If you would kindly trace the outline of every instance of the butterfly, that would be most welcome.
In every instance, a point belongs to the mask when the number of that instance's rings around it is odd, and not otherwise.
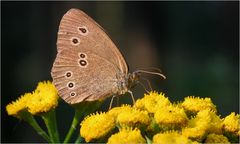
[[[132,93],[130,89],[138,82],[141,73],[146,71],[140,70],[130,73],[129,73],[127,64],[124,58],[116,46],[104,31],[102,27],[86,14],[82,11],[77,9],[70,9],[63,17],[60,23],[57,40],[57,55],[52,68],[51,73],[55,87],[56,87],[61,98],[70,104],[76,104],[85,101],[91,101],[100,100],[115,95],[122,95],[129,92],[134,100]],[[164,75],[157,73],[155,73],[162,76]]]

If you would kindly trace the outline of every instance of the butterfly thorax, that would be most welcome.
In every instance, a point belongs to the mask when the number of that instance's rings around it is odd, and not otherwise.
[[[113,93],[119,95],[125,94],[127,92],[137,83],[139,76],[138,74],[134,73],[127,73],[129,74],[121,73],[117,73],[116,76],[116,86],[113,90]]]

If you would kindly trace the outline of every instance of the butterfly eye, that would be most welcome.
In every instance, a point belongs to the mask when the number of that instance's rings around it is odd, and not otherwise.
[[[88,33],[87,27],[83,26],[84,27],[78,27],[78,29],[81,35],[82,35],[86,36]]]
[[[87,61],[85,60],[80,60],[79,62],[80,66],[84,66],[83,67],[87,65]]]
[[[80,53],[79,57],[81,58],[85,58],[87,56],[85,54],[81,53]]]
[[[69,88],[74,88],[74,83],[73,82],[69,82],[68,85]]]
[[[72,72],[70,71],[69,71],[65,73],[65,76],[68,78],[72,76]]]
[[[75,92],[71,92],[70,95],[72,97],[76,96],[76,93]]]
[[[85,28],[79,28],[79,29],[82,33],[86,33],[87,32]]]
[[[72,45],[78,45],[80,43],[80,39],[76,37],[71,38],[71,41]]]

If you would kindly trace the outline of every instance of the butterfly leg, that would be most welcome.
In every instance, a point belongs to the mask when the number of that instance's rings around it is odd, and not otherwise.
[[[113,95],[110,102],[109,109],[110,110],[112,106],[113,100],[116,96],[117,95]]]
[[[147,79],[142,77],[141,79],[145,80],[147,82],[148,86],[150,89],[150,91],[153,91],[150,81]],[[147,90],[147,92],[148,92],[148,91]]]
[[[145,92],[149,93],[149,92],[143,84],[139,81],[136,83],[139,84],[144,88]]]
[[[135,101],[132,91],[128,91],[128,93],[130,93],[133,103],[134,105],[135,103]]]

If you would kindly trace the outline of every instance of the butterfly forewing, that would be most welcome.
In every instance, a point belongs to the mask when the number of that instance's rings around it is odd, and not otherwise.
[[[124,73],[128,73],[128,68],[126,63],[123,57],[115,45],[112,41],[99,25],[85,13],[77,9],[70,9],[63,17],[60,23],[58,35],[58,39],[57,43],[58,51],[60,51],[64,49],[76,49],[76,46],[79,51],[85,50],[90,51],[93,53],[95,53],[100,56],[103,57],[115,65]],[[78,39],[79,43],[75,45],[74,45],[72,41],[74,38]]]

